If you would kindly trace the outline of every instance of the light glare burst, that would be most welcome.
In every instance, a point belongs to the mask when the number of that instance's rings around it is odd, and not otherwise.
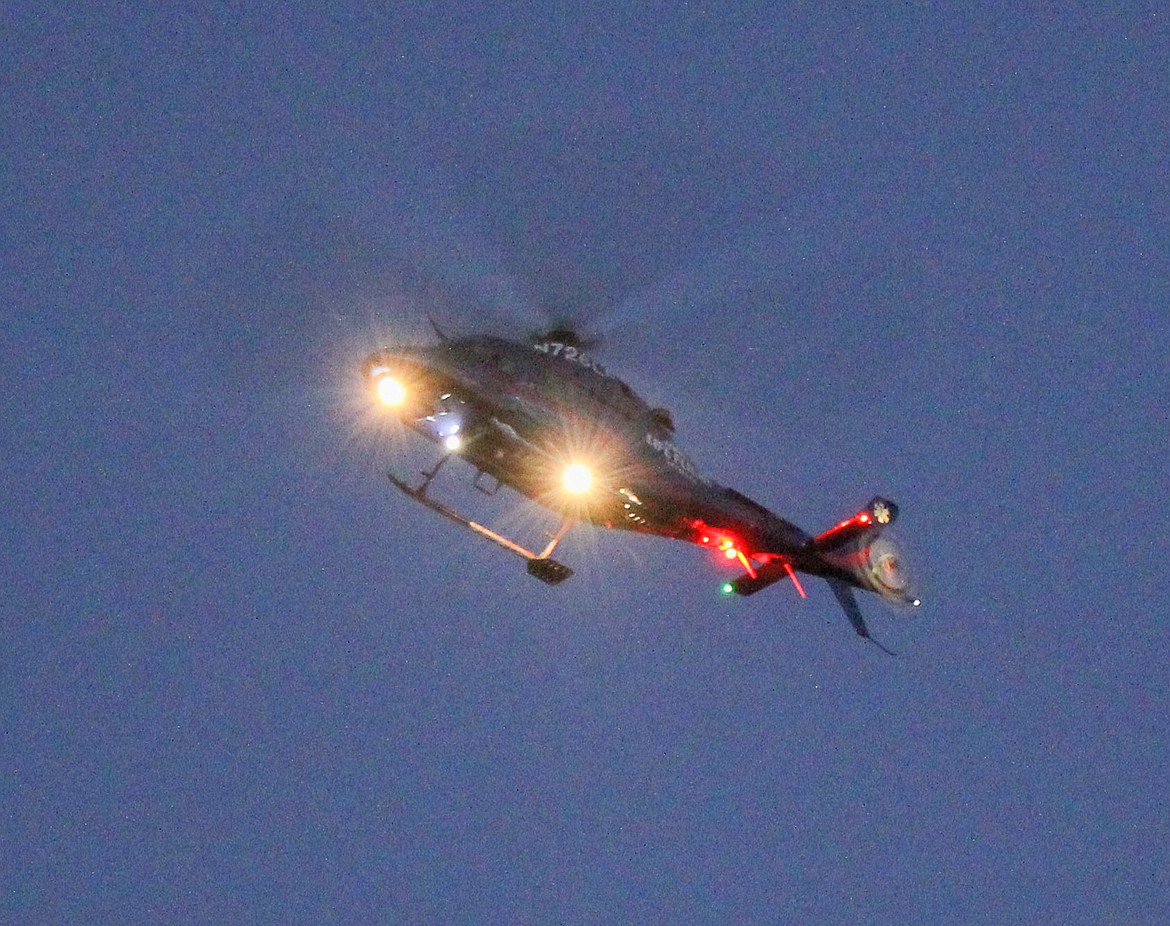
[[[593,482],[592,474],[588,467],[579,463],[574,463],[567,467],[562,477],[564,487],[570,494],[579,495],[586,493],[592,488]]]
[[[379,400],[388,407],[395,407],[400,405],[406,400],[406,390],[401,382],[389,374],[384,374],[377,379],[375,387]]]

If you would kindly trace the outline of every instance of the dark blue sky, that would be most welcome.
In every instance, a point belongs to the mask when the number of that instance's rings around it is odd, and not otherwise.
[[[1089,15],[1032,3],[862,11],[811,4],[609,6],[517,4],[435,13],[340,2],[314,13],[277,6],[133,7],[13,4],[4,14],[0,226],[0,517],[0,918],[6,923],[1160,923],[1170,902],[1165,500],[1170,396],[1170,22],[1154,5],[1111,4]],[[882,491],[902,503],[901,537],[917,557],[928,603],[913,622],[866,602],[875,633],[904,653],[896,661],[857,641],[823,585],[727,602],[716,593],[722,573],[693,548],[582,530],[565,555],[579,574],[556,590],[390,490],[381,473],[400,455],[364,414],[350,374],[381,339],[418,332],[427,310],[457,325],[519,327],[574,313],[612,331],[602,358],[651,400],[672,407],[682,443],[706,472],[815,531]],[[526,510],[496,512],[508,524],[532,523]]]

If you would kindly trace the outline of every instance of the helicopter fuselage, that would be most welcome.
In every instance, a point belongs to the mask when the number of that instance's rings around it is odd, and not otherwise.
[[[565,531],[575,521],[690,542],[711,549],[743,567],[744,575],[724,588],[748,595],[787,576],[803,595],[796,571],[827,578],[858,631],[865,635],[859,612],[842,597],[852,587],[869,589],[898,600],[910,600],[908,593],[888,576],[877,578],[862,540],[875,535],[896,516],[896,505],[877,497],[866,510],[815,538],[745,495],[705,477],[675,442],[672,417],[666,409],[653,407],[569,339],[544,338],[527,345],[495,337],[441,338],[438,344],[385,349],[370,356],[363,369],[368,386],[405,425],[444,448],[442,461],[458,455],[485,476],[563,515]],[[420,501],[536,562],[546,561],[561,534],[541,557],[429,499],[427,489],[438,465],[421,486],[412,489],[392,475],[393,483]],[[544,580],[557,583],[572,571],[553,562],[564,573]]]

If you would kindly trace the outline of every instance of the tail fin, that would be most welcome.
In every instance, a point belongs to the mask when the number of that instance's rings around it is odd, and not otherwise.
[[[841,580],[832,578],[827,580],[834,595],[849,619],[856,632],[859,636],[868,638],[870,635],[862,613],[855,597],[852,586]]]
[[[871,591],[892,602],[917,606],[921,602],[911,590],[910,581],[896,546],[881,533],[897,519],[898,507],[894,502],[879,496],[874,498],[865,508],[809,542],[809,547],[820,555],[836,574],[825,577],[858,635],[872,640],[853,591],[854,587]]]
[[[888,655],[896,656],[896,653],[888,648],[871,635],[855,597],[852,586],[841,580],[829,578],[828,583],[839,603],[846,614],[858,635],[872,643]]]

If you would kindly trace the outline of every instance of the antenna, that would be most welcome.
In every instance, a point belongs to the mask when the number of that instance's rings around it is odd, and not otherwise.
[[[449,337],[439,326],[433,317],[428,314],[427,318],[432,328],[439,339],[444,344],[449,341]]]
[[[898,657],[898,653],[888,648],[872,636],[867,634],[866,639],[868,640],[880,649],[884,653],[892,657]]]

